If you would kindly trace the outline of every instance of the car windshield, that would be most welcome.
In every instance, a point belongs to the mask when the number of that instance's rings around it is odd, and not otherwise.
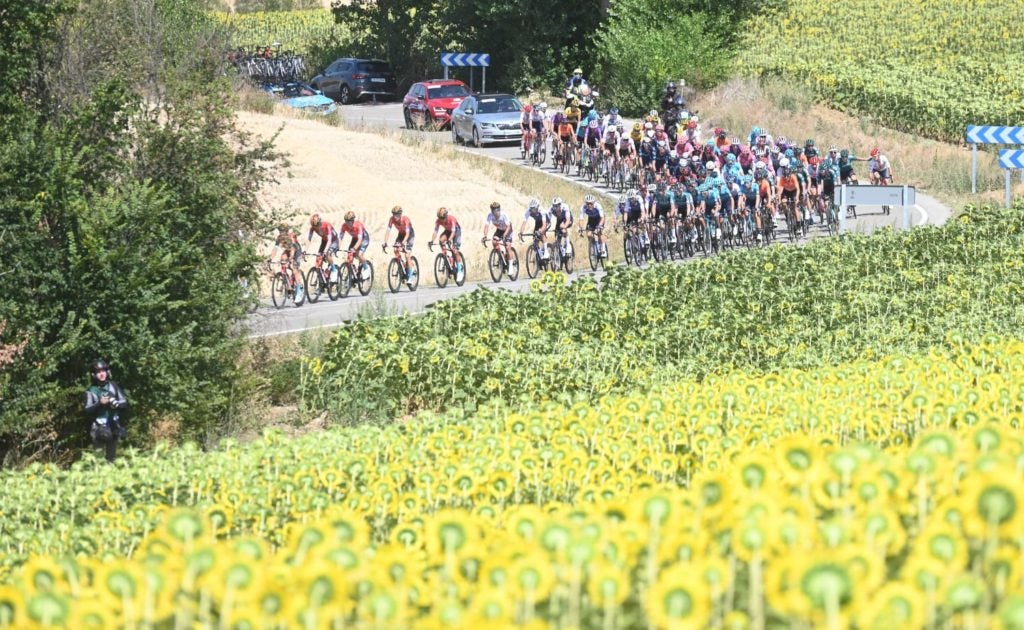
[[[391,71],[390,65],[386,62],[378,61],[370,61],[366,62],[360,62],[359,66],[361,71],[373,73],[390,73]]]
[[[298,84],[290,84],[283,87],[283,96],[289,98],[296,97],[311,96],[317,94],[312,89],[306,86]]]
[[[428,88],[428,99],[449,98],[467,96],[469,93],[467,89],[461,85],[454,84]]]
[[[493,97],[489,98],[484,98],[479,101],[478,113],[483,114],[488,114],[508,112],[517,112],[521,110],[521,106],[518,100],[512,97]]]

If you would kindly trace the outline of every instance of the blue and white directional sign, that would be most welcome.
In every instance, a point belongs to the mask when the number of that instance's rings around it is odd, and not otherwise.
[[[1024,169],[1024,150],[1001,150],[999,153],[999,163],[1002,169]]]
[[[966,143],[989,144],[1024,144],[1024,127],[979,126],[972,125],[968,125],[966,129]]]
[[[490,55],[485,53],[460,53],[448,52],[440,54],[440,61],[442,66],[455,67],[488,67],[490,63]]]

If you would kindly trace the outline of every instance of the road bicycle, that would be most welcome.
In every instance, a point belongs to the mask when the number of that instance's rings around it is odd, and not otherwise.
[[[305,280],[307,299],[312,304],[318,301],[322,293],[326,292],[331,301],[337,300],[339,296],[338,289],[338,266],[332,263],[328,269],[323,266],[326,260],[325,254],[316,254],[315,263],[307,272]]]
[[[251,314],[257,311],[261,303],[262,291],[262,284],[260,280],[260,274],[252,269],[248,274],[239,276],[238,280],[241,291],[241,296],[246,308],[246,312]]]
[[[405,259],[406,247],[404,243],[394,243],[393,247],[394,255],[388,266],[388,272],[387,276],[389,289],[393,293],[397,293],[404,283],[412,292],[417,289],[419,281],[419,263],[415,256],[409,256],[410,266],[406,266]],[[387,243],[382,246],[383,252],[387,253]]]
[[[355,251],[348,251],[345,262],[340,266],[339,281],[339,295],[342,297],[347,297],[354,285],[357,287],[361,295],[365,296],[369,294],[372,288],[374,277],[374,271],[372,262],[368,260],[363,263],[358,269],[353,261],[355,255]]]
[[[593,271],[597,271],[598,267],[605,268],[605,261],[607,260],[606,245],[600,242],[598,238],[603,229],[600,225],[594,229],[580,228],[579,233],[585,234],[588,240],[588,257],[590,266]]]
[[[305,292],[302,287],[297,286],[291,272],[294,262],[290,260],[279,260],[280,269],[275,274],[272,270],[272,262],[268,261],[267,268],[273,275],[271,297],[275,308],[282,309],[289,300],[297,307],[301,307],[305,300]]]
[[[546,132],[534,132],[531,144],[530,160],[532,165],[539,167],[543,165],[546,159],[547,153],[547,143]]]
[[[454,280],[457,286],[463,286],[465,282],[467,273],[464,258],[461,252],[457,252],[453,250],[449,241],[440,244],[441,250],[434,259],[434,272],[435,282],[438,287],[444,288],[450,280]],[[433,252],[434,243],[430,242],[427,247]]]
[[[568,229],[556,230],[556,238],[553,247],[553,260],[551,266],[552,270],[563,270],[568,274],[572,274],[574,269],[574,262],[575,256],[574,247],[572,241],[568,236]]]
[[[518,255],[514,247],[510,245],[507,246],[508,254],[507,258],[505,252],[506,248],[502,238],[492,238],[492,249],[488,261],[489,272],[492,279],[495,283],[500,282],[503,276],[507,276],[509,280],[514,281],[518,278],[519,268],[519,264]],[[487,239],[483,238],[482,243],[486,246]]]
[[[575,145],[571,142],[561,142],[560,153],[561,151],[560,166],[562,173],[568,175],[571,169],[576,163],[576,154]]]
[[[616,223],[614,227],[615,232],[623,231],[623,247],[624,257],[626,265],[634,264],[639,267],[646,261],[646,231],[640,222],[628,224]]]
[[[527,275],[530,279],[535,279],[540,272],[548,270],[551,264],[551,250],[543,242],[541,232],[534,232],[532,236],[533,240],[526,250],[525,259]],[[520,242],[524,240],[521,233]],[[542,255],[543,249],[544,251],[546,255]]]

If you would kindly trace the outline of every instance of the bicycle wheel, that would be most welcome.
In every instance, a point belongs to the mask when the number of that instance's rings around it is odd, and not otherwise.
[[[448,266],[444,253],[438,253],[435,259],[434,272],[435,284],[440,288],[444,288],[447,284],[449,277]]]
[[[389,289],[393,293],[397,293],[406,279],[403,276],[402,266],[398,259],[392,258],[388,265],[387,280]]]
[[[335,263],[327,273],[327,293],[330,300],[335,301],[339,298],[340,274],[340,270],[339,268]]]
[[[647,261],[648,257],[648,253],[647,253],[639,235],[634,234],[630,237],[632,249],[634,253],[633,258],[634,264],[639,268]]]
[[[535,244],[531,244],[527,249],[525,257],[526,269],[528,278],[532,279],[536,278],[540,268],[540,261],[538,249]]]
[[[568,237],[564,237],[564,241],[565,254],[562,256],[561,265],[564,270],[567,274],[572,274],[574,270],[574,260],[575,256],[573,243]]]
[[[347,297],[351,290],[354,280],[352,276],[354,271],[353,263],[345,263],[339,270],[338,291],[339,297]]]
[[[599,263],[600,254],[599,250],[600,244],[596,238],[596,237],[589,239],[588,251],[589,263],[592,271],[596,271]]]
[[[289,283],[287,278],[283,272],[279,272],[274,275],[272,286],[272,301],[275,307],[279,309],[284,306],[288,298]]]
[[[418,287],[420,271],[418,259],[414,256],[410,256],[410,267],[406,271],[411,273],[411,279],[406,280],[406,283],[410,291],[415,291]]]
[[[467,271],[463,254],[460,252],[456,252],[454,256],[456,266],[452,273],[454,277],[456,285],[460,287],[464,285],[467,277]]]
[[[497,283],[501,281],[504,270],[504,264],[500,252],[496,249],[492,249],[489,259],[488,266],[490,275],[493,281]]]
[[[364,296],[368,295],[372,288],[374,276],[374,269],[371,261],[366,261],[364,265],[360,270],[360,275],[358,280],[359,292]]]
[[[238,280],[241,286],[242,297],[247,313],[253,313],[257,311],[260,305],[261,291],[261,284],[257,275],[253,275],[250,277],[242,277]]]
[[[519,272],[519,260],[517,252],[514,248],[509,248],[510,255],[508,265],[507,274],[510,280],[514,281],[518,278]]]
[[[307,299],[311,304],[315,304],[318,300],[325,287],[321,276],[317,267],[312,267],[307,272],[305,280],[305,290]]]

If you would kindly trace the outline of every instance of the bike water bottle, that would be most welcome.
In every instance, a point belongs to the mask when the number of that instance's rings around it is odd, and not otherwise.
[[[330,282],[337,282],[338,276],[338,268],[336,264],[332,264],[330,272]]]

